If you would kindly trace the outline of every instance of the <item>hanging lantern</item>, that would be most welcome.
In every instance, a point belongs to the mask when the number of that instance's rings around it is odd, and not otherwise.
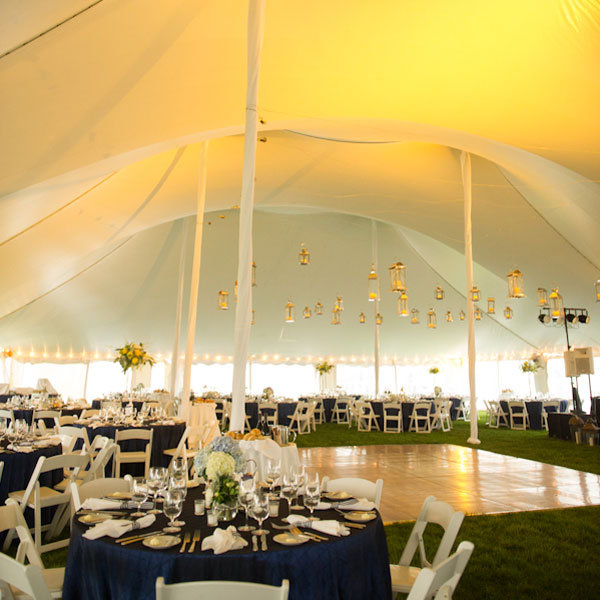
[[[488,308],[487,310],[488,314],[495,314],[495,299],[492,297],[491,297],[487,299]]]
[[[322,315],[324,306],[323,305],[319,300],[314,307],[315,315]]]
[[[337,296],[336,301],[334,305],[334,309],[332,310],[340,312],[344,310],[344,305],[343,300],[341,296]]]
[[[451,311],[447,311],[445,317],[446,322],[450,323],[454,321]]]
[[[217,306],[219,310],[227,310],[229,309],[228,302],[228,295],[229,295],[227,290],[220,290],[218,293],[218,301]]]
[[[473,302],[479,302],[481,298],[481,293],[477,285],[474,285],[470,292],[471,294],[471,298]]]
[[[513,315],[513,313],[512,309],[508,306],[506,306],[506,307],[504,310],[504,315],[505,319],[512,319]]]
[[[434,295],[435,300],[443,300],[445,295],[445,292],[439,285],[435,288]]]
[[[372,263],[370,272],[368,276],[368,301],[374,301],[378,299],[378,279],[375,267],[376,266]]]
[[[411,320],[411,324],[419,324],[419,310],[413,308],[411,311],[411,316],[412,314]]]
[[[475,320],[480,321],[482,318],[482,312],[480,308],[478,307],[477,306],[474,312],[474,316]]]
[[[522,298],[526,297],[524,290],[523,279],[523,275],[517,268],[507,275],[508,291],[508,298]]]
[[[399,316],[404,317],[408,316],[408,297],[405,290],[399,294],[397,305],[397,312]]]
[[[252,287],[254,287],[257,285],[256,282],[256,264],[253,260],[251,266],[251,277]]]
[[[294,315],[294,305],[291,300],[289,300],[285,307],[285,322],[288,323],[293,323],[295,322]]]
[[[340,317],[341,315],[341,311],[334,309],[332,312],[333,317],[331,323],[333,325],[337,325],[341,324],[341,321]]]
[[[558,292],[558,288],[553,288],[549,296],[550,315],[554,321],[561,319],[564,315],[564,309],[562,296]]]
[[[466,316],[464,311],[462,309],[459,314],[459,319],[460,321],[464,321]]]
[[[362,311],[359,316],[359,322],[360,324],[364,324],[366,321],[366,317],[364,313]]]
[[[303,317],[306,319],[311,318],[312,314],[311,309],[307,306],[305,306],[303,313]]]
[[[299,259],[300,265],[308,265],[310,262],[310,253],[305,247],[304,243],[301,243],[301,249],[299,253]]]
[[[537,288],[537,294],[538,306],[540,307],[544,307],[548,306],[548,299],[547,290],[544,288]]]
[[[251,320],[250,324],[253,325],[255,324],[255,310],[253,309],[252,308],[251,315],[252,313]]]
[[[600,302],[600,280],[599,278],[595,284],[595,290],[596,302]]]
[[[406,268],[401,261],[393,264],[389,267],[390,279],[390,284],[391,286],[390,291],[395,292],[402,292],[407,290],[406,283]]]
[[[238,283],[237,279],[234,283],[234,301],[237,302],[238,300]]]
[[[376,325],[381,325],[383,321],[383,318],[381,314],[377,312],[375,322],[376,320]]]
[[[437,319],[435,311],[434,311],[432,307],[428,312],[427,315],[427,324],[428,328],[432,328],[433,329],[437,327]]]

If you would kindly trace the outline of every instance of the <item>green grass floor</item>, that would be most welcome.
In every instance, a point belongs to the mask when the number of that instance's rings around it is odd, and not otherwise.
[[[475,545],[475,551],[454,596],[455,600],[468,599],[504,600],[518,598],[559,600],[600,598],[598,587],[600,575],[600,506],[481,516],[466,516],[458,540],[471,540]],[[600,447],[578,446],[572,443],[549,438],[545,431],[518,431],[488,429],[480,420],[479,429],[480,449],[594,473],[600,475]],[[452,431],[447,433],[435,431],[431,434],[362,432],[344,425],[322,424],[311,434],[299,436],[297,443],[299,447],[319,447],[394,444],[431,444],[450,443],[468,447],[469,423],[454,421]],[[385,527],[391,562],[398,561],[413,523],[395,523]],[[44,562],[47,567],[65,566],[67,549],[44,554]],[[425,544],[434,548],[441,535],[441,531],[427,529]]]

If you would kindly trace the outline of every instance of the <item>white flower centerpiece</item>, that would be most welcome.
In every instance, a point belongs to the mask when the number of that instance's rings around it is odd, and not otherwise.
[[[244,469],[246,461],[240,449],[237,441],[228,436],[222,436],[214,439],[208,447],[201,449],[195,457],[194,464],[197,473],[204,478],[212,491],[214,504],[218,511],[218,518],[222,521],[231,521],[237,513],[239,486],[239,480]]]

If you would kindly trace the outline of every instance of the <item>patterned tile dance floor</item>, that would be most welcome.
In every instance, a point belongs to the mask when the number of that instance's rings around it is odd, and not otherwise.
[[[487,514],[595,505],[600,503],[600,476],[570,469],[460,446],[446,444],[442,445],[388,445],[300,449],[300,458],[310,471],[317,470],[321,476],[327,475],[331,478],[346,477],[360,477],[372,480],[383,478],[384,484],[381,511],[385,522],[415,519],[426,496],[433,495],[468,514]]]

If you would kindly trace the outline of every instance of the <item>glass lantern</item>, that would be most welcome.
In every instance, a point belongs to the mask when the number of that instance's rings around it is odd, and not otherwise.
[[[251,314],[251,320],[250,324],[253,325],[255,324],[255,311],[256,310],[252,309]]]
[[[414,308],[411,311],[411,316],[412,314],[411,320],[411,324],[419,324],[419,310]]]
[[[481,298],[481,293],[477,285],[474,285],[470,292],[471,294],[471,298],[473,302],[479,302]]]
[[[595,292],[596,302],[600,302],[600,279],[598,279],[595,284]]]
[[[525,298],[526,296],[524,292],[523,278],[523,274],[516,268],[507,275],[508,291],[508,298]]]
[[[318,301],[315,306],[314,309],[315,314],[318,315],[322,315],[323,313],[323,304],[319,301]]]
[[[238,293],[239,285],[238,287],[238,282],[237,279],[234,283],[234,302],[237,302],[238,300]]]
[[[334,309],[332,312],[333,317],[332,318],[331,324],[333,325],[337,325],[341,324],[341,320],[340,315],[341,315],[341,311]]]
[[[474,318],[476,321],[480,321],[482,318],[482,312],[480,308],[478,307],[476,307],[474,313]]]
[[[435,300],[443,300],[445,295],[445,292],[439,285],[435,288],[434,295]]]
[[[227,310],[229,309],[228,302],[228,297],[229,295],[227,290],[220,290],[218,293],[218,301],[217,306],[219,310]]]
[[[303,317],[306,319],[311,318],[312,314],[311,309],[307,306],[305,306],[303,313]]]
[[[537,288],[537,296],[538,306],[540,307],[544,307],[548,306],[548,299],[547,290],[544,288],[539,287],[541,288]]]
[[[396,262],[389,267],[390,279],[390,291],[395,292],[402,292],[407,290],[406,283],[406,267],[400,262]]]
[[[433,329],[437,327],[437,319],[435,311],[434,311],[432,307],[428,312],[427,315],[427,324],[428,328],[432,328]]]
[[[299,253],[299,261],[300,265],[304,266],[309,264],[310,262],[310,253],[305,247],[304,243],[301,243],[301,249]]]
[[[488,315],[489,314],[495,314],[495,299],[492,297],[491,297],[487,299],[488,310],[487,308]]]
[[[252,260],[251,267],[251,283],[252,287],[254,287],[257,285],[256,282],[256,263],[253,261]]]
[[[512,309],[508,306],[504,309],[504,315],[505,319],[512,319],[513,315],[513,313]]]
[[[368,276],[368,301],[374,301],[378,299],[378,277],[376,272],[375,265],[372,263],[370,272]]]
[[[397,312],[399,316],[404,317],[408,316],[408,297],[405,290],[399,294],[397,305]]]
[[[291,300],[289,300],[285,307],[285,322],[288,323],[293,323],[295,322],[294,315],[294,305]]]
[[[464,321],[466,316],[464,311],[462,309],[459,314],[459,319],[460,321]]]
[[[454,321],[453,316],[451,311],[447,311],[445,317],[446,322],[450,323]]]
[[[549,296],[549,301],[550,313],[553,320],[554,321],[560,320],[564,315],[564,308],[562,296],[558,293],[558,288],[553,288]]]
[[[336,299],[333,310],[336,311],[340,312],[344,310],[344,304],[343,300],[341,296],[337,296]]]
[[[376,324],[377,325],[381,325],[383,321],[383,318],[381,314],[377,312],[375,320]]]
[[[359,316],[359,322],[360,324],[364,324],[366,321],[366,317],[364,313],[365,312],[361,312]]]

